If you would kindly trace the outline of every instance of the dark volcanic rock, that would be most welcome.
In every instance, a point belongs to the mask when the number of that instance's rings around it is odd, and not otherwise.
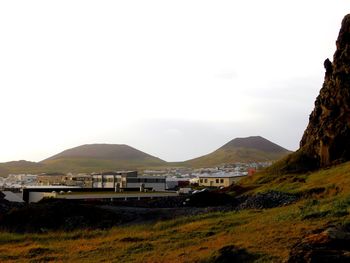
[[[288,263],[304,263],[309,262],[313,263],[340,262],[350,262],[350,233],[348,227],[340,226],[333,226],[328,228],[306,236],[292,248],[289,256]]]
[[[129,222],[133,218],[128,214],[118,214],[90,205],[85,205],[64,200],[46,200],[45,202],[30,204],[23,207],[15,208],[0,216],[0,230],[4,230],[14,232],[44,232],[48,230],[63,230],[68,231],[76,229],[91,228],[107,228],[122,223]]]
[[[334,55],[332,63],[329,59],[325,59],[324,66],[326,70],[323,86],[315,102],[315,106],[310,116],[308,125],[300,143],[300,148],[297,152],[292,154],[284,161],[285,163],[281,168],[283,172],[303,172],[350,160],[350,14],[343,19],[342,24],[336,44],[337,49]]]
[[[207,191],[205,192],[201,192],[190,196],[185,200],[185,204],[186,206],[197,207],[203,207],[218,206],[233,205],[236,203],[236,199],[228,194],[211,191]]]
[[[249,253],[244,249],[238,248],[232,245],[228,245],[221,248],[217,251],[215,251],[211,257],[205,262],[216,263],[226,263],[237,262],[253,262],[259,258],[259,256]]]
[[[238,209],[264,209],[278,207],[287,205],[292,203],[298,200],[299,198],[297,195],[286,193],[275,191],[269,191],[265,193],[259,193],[255,195],[247,197],[242,197],[243,200],[242,201],[238,207]]]
[[[6,196],[1,192],[0,193],[0,217],[4,214],[11,210],[11,209],[16,208],[23,207],[24,205],[23,203],[19,203],[11,202],[3,198]]]

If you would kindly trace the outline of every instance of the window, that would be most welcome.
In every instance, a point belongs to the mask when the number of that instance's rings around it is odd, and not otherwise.
[[[200,179],[200,183],[203,183],[203,179]]]
[[[224,183],[224,179],[220,179],[220,183]]]
[[[214,181],[218,184],[219,183],[219,179],[217,179]]]
[[[207,183],[209,181],[206,179],[204,179],[204,182]]]

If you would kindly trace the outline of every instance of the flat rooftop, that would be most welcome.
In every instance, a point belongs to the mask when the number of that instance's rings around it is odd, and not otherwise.
[[[53,186],[55,185],[51,185],[47,186],[25,186],[22,188],[31,190],[40,189],[75,189],[80,188],[82,187],[76,186],[65,186],[61,185]]]
[[[165,197],[178,196],[178,193],[168,191],[170,192],[120,192],[122,193],[108,192],[104,193],[98,192],[93,193],[89,192],[85,193],[74,193],[66,194],[68,193],[61,194],[57,194],[55,198],[60,199],[118,199],[133,198],[137,198],[150,197],[148,198]]]
[[[200,175],[197,177],[202,178],[231,178],[240,177],[244,177],[247,175],[237,174],[221,174],[217,173],[219,174],[206,174]]]

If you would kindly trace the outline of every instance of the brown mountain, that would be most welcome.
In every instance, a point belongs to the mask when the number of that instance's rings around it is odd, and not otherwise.
[[[291,152],[288,150],[260,136],[250,136],[252,137],[241,138],[237,138],[232,140],[218,149],[211,153],[185,162],[185,164],[195,167],[206,167],[218,165],[227,163],[244,162],[257,162],[272,161],[277,160],[285,156]]]
[[[158,162],[165,162],[160,159],[143,152],[127,145],[123,144],[88,144],[69,149],[62,152],[46,159],[41,162],[45,163],[51,160],[63,159],[70,158],[79,158],[98,159],[118,161],[121,160],[136,160],[141,161],[146,160],[153,159]]]
[[[59,172],[63,173],[72,172],[96,172],[125,169],[138,169],[163,166],[167,164],[165,161],[136,149],[127,145],[109,144],[88,144],[69,149],[44,160],[38,163],[25,161],[25,160],[2,163],[0,163],[0,176],[6,176],[11,173],[19,174],[20,173],[46,173]]]
[[[151,167],[166,164],[166,162],[158,158],[143,152],[124,144],[88,144],[66,150],[42,161],[40,163],[45,165],[51,171],[70,172],[87,172],[122,169],[135,169],[143,167]]]
[[[280,153],[284,154],[289,151],[288,150],[264,138],[260,136],[249,136],[251,137],[240,138],[236,138],[224,145],[220,148],[218,149],[222,149],[243,148],[248,148],[253,149],[264,152],[281,154]]]
[[[333,63],[328,59],[325,60],[324,65],[326,71],[323,85],[315,102],[315,106],[310,116],[308,125],[300,142],[300,149],[291,155],[274,167],[276,171],[287,172],[302,172],[317,169],[350,160],[350,13],[344,17],[336,44],[337,49],[333,57]]]

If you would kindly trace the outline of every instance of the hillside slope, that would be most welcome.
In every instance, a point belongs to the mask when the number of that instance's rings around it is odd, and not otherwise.
[[[65,150],[38,163],[25,161],[19,161],[4,163],[0,163],[0,176],[5,176],[10,173],[19,173],[68,172],[90,172],[125,169],[136,169],[157,168],[187,166],[192,167],[207,167],[219,165],[224,163],[241,162],[259,162],[276,160],[291,152],[259,136],[254,136],[245,138],[237,138],[224,145],[214,152],[210,154],[194,159],[188,161],[175,163],[167,162],[129,146],[124,144],[88,144]]]
[[[60,153],[41,161],[41,163],[46,163],[49,161],[60,159],[77,158],[97,159],[106,160],[120,161],[124,160],[133,161],[139,161],[148,160],[152,159],[157,162],[164,162],[164,161],[156,157],[150,155],[125,144],[87,144],[69,149],[68,149]]]
[[[0,176],[6,176],[11,173],[17,174],[22,173],[33,173],[58,172],[64,172],[62,173],[72,172],[76,173],[83,172],[91,173],[96,172],[127,169],[138,169],[163,166],[167,164],[165,161],[136,149],[127,145],[109,144],[92,144],[88,145],[84,145],[69,149],[62,152],[37,163],[22,160],[3,163],[0,163]]]
[[[244,162],[257,162],[274,161],[279,159],[285,156],[291,152],[272,142],[260,136],[250,136],[252,137],[241,138],[237,138],[232,140],[218,149],[211,153],[185,162],[185,164],[190,166],[197,167],[208,167],[227,163]]]
[[[274,190],[283,193],[290,193],[301,198],[293,203],[272,208],[263,208],[218,211],[167,220],[161,220],[156,223],[135,225],[124,225],[106,229],[84,230],[79,229],[65,232],[51,231],[38,234],[26,234],[10,233],[4,230],[0,230],[0,238],[2,245],[1,262],[27,262],[29,257],[37,262],[48,260],[71,262],[92,262],[109,261],[113,258],[121,262],[291,262],[349,262],[348,232],[341,233],[341,227],[350,228],[350,162],[330,169],[302,175],[267,177],[263,174],[257,174],[241,183],[240,187],[250,189],[252,194]],[[24,213],[16,220],[26,222],[25,216],[31,216]],[[267,200],[269,204],[275,200]]]
[[[39,163],[22,160],[18,161],[14,161],[2,163],[0,163],[0,176],[6,176],[9,174],[31,173],[35,173],[42,172],[42,169],[46,166],[44,165]]]
[[[40,163],[45,165],[50,171],[71,172],[88,172],[112,170],[123,169],[135,169],[143,167],[152,167],[166,164],[166,162],[158,158],[143,152],[127,145],[121,144],[88,144],[66,150],[42,161]]]

